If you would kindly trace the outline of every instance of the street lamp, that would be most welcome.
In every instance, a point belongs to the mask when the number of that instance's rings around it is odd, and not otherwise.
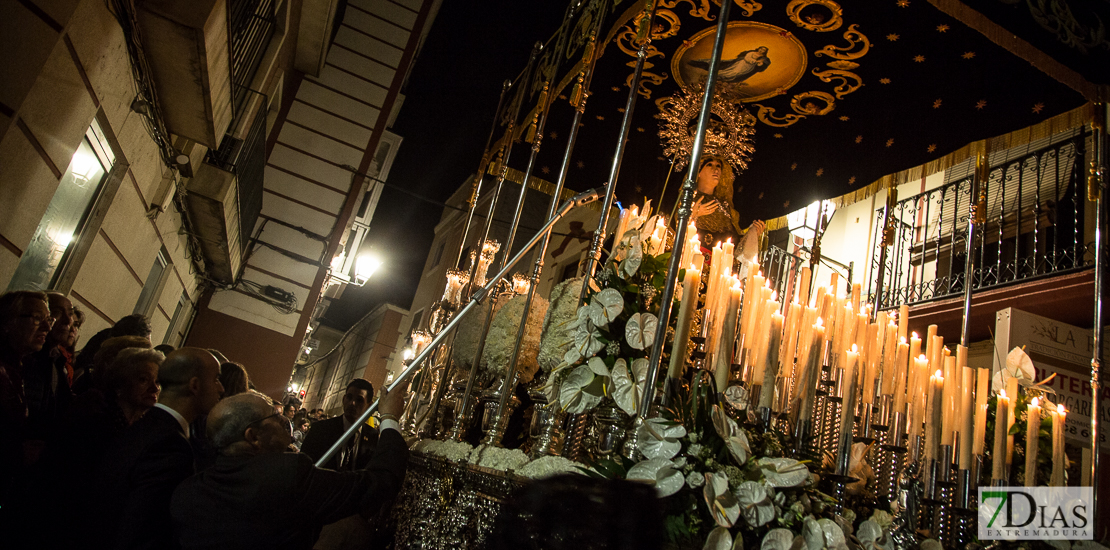
[[[803,240],[812,240],[816,235],[822,214],[827,219],[832,216],[835,206],[831,201],[817,201],[804,208],[788,214],[788,225],[790,233]]]
[[[382,261],[371,254],[360,254],[354,262],[353,269],[343,270],[343,266],[348,264],[346,253],[342,253],[331,261],[331,272],[328,284],[353,284],[357,286],[363,286],[369,279],[382,265]],[[353,278],[349,272],[353,270]]]

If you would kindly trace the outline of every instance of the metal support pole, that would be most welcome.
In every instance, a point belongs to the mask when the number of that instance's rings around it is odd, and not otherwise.
[[[883,210],[883,225],[880,243],[880,251],[878,271],[876,278],[874,306],[871,313],[872,321],[876,320],[879,311],[883,305],[883,290],[888,252],[893,240],[893,225],[890,220],[897,198],[897,188],[893,181],[887,190],[887,200]]]
[[[503,106],[505,97],[512,84],[511,80],[505,80],[501,92],[495,112],[493,121],[477,174],[478,179],[473,188],[469,203],[469,208],[466,222],[463,229],[463,233],[454,267],[457,268],[462,259],[462,254],[465,249],[467,240],[481,192],[481,186],[484,181],[489,161],[489,148],[495,131],[497,127],[497,120]]]
[[[661,299],[658,326],[648,366],[642,400],[637,416],[637,423],[642,424],[649,411],[656,392],[655,385],[658,377],[676,283],[681,266],[681,248],[686,241],[687,221],[690,216],[698,169],[710,117],[716,80],[728,24],[731,2],[724,1],[721,5],[705,90],[690,159],[689,169],[681,191],[680,202],[676,224],[675,246],[671,256]],[[630,439],[631,444],[635,444],[635,439]]]
[[[976,167],[971,180],[971,196],[968,220],[967,244],[964,274],[963,317],[962,323],[961,344],[965,348],[970,346],[970,323],[973,288],[972,282],[974,275],[975,263],[974,259],[975,243],[978,234],[977,229],[984,220],[986,214],[985,205],[986,193],[984,185],[989,175],[989,153],[985,148],[976,156]]]
[[[455,425],[450,436],[455,439],[461,439],[465,431],[465,423],[470,419],[466,416],[478,368],[484,350],[485,336],[492,321],[493,310],[492,303],[484,320],[483,327],[479,334],[477,350],[467,378],[467,384],[455,415]],[[501,161],[496,190],[489,209],[483,235],[478,242],[479,255],[482,244],[488,239],[496,209],[507,174],[507,167],[511,154],[513,141],[512,137],[523,100],[523,91],[520,99],[513,108],[513,115],[507,129],[507,140],[503,148],[505,152]],[[525,69],[518,81],[522,87],[527,86],[539,52],[538,48],[533,48],[533,52]],[[512,250],[507,244],[502,256],[501,266],[505,266],[505,259]],[[477,260],[471,270],[468,286],[473,285],[473,280],[476,273]],[[522,182],[522,192],[527,186]]]
[[[508,372],[503,382],[496,418],[484,442],[491,445],[499,446],[504,433],[500,428],[504,425],[502,417],[508,413],[508,405],[515,387],[518,370],[517,365],[530,311],[543,267],[550,239],[549,234],[541,242],[534,265],[530,284],[526,296],[523,310],[508,368]],[[559,176],[549,204],[547,216],[549,220],[554,216],[558,198],[564,188],[570,158],[577,136],[580,120],[584,113],[597,56],[594,55],[582,73],[583,93],[577,105],[571,132]],[[545,104],[541,106],[541,117],[537,125],[537,135],[524,181],[532,171],[534,161],[540,149],[540,142],[549,105]],[[596,44],[597,36],[601,32],[603,17],[598,17],[597,25],[590,40],[592,44]],[[625,130],[630,124],[631,112],[625,112]],[[612,197],[612,190],[614,186],[610,183],[606,192],[607,200]],[[645,50],[641,47],[641,61]],[[602,220],[606,216],[603,209]],[[522,200],[518,209],[524,205]],[[624,131],[622,129],[622,143]]]
[[[547,236],[557,222],[572,209],[596,201],[601,195],[601,188],[580,193],[563,204],[554,217],[538,230],[535,236],[523,246],[520,252],[515,256],[481,289],[474,294],[469,303],[460,310],[444,328],[413,360],[411,364],[387,387],[388,391],[393,391],[411,376],[446,338],[458,324],[486,298],[501,279],[523,259],[539,241]],[[381,399],[374,401],[367,409],[316,463],[316,467],[322,467],[343,447],[345,443],[377,409]]]
[[[1098,518],[1099,502],[1098,489],[1100,485],[1100,462],[1099,458],[1100,444],[1100,406],[1101,386],[1100,375],[1102,359],[1102,344],[1103,316],[1102,297],[1105,290],[1107,243],[1106,243],[1108,227],[1105,199],[1107,193],[1106,138],[1107,123],[1110,119],[1110,109],[1106,103],[1096,103],[1094,130],[1094,153],[1088,185],[1088,196],[1096,200],[1094,307],[1093,347],[1091,366],[1091,390],[1092,394],[1091,425],[1091,483],[1093,487],[1092,517]]]
[[[637,90],[641,79],[646,57],[647,48],[650,43],[650,33],[642,44],[637,54],[637,59],[624,112],[624,116],[608,181],[608,191],[602,206],[602,210],[587,259],[587,265],[584,271],[584,278],[579,300],[580,304],[584,302],[589,286],[589,281],[593,276],[600,262],[602,254],[602,248],[606,238],[610,212],[615,196],[615,190],[632,120],[632,116],[637,100]],[[622,237],[615,234],[614,239]]]

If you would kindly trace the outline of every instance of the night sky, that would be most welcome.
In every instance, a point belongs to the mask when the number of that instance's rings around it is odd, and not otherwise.
[[[392,132],[404,137],[387,182],[441,203],[477,169],[504,79],[513,79],[526,64],[533,43],[547,39],[557,29],[568,4],[567,0],[495,0],[477,3],[450,0],[444,1],[413,67],[404,93],[405,99]],[[321,323],[343,331],[384,301],[409,309],[443,207],[386,187],[383,193],[362,251],[372,251],[384,261],[383,266],[363,288],[347,287],[343,299],[329,307]]]

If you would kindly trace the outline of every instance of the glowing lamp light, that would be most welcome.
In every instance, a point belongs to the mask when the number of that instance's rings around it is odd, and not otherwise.
[[[831,201],[818,201],[809,205],[805,208],[798,210],[787,215],[788,226],[791,233],[796,236],[804,240],[809,240],[815,237],[818,225],[819,218],[822,214],[826,217],[831,217],[835,207]]]
[[[78,149],[72,158],[70,166],[70,170],[74,177],[84,182],[90,181],[96,171],[103,169],[99,161],[95,156],[84,150]]]
[[[362,255],[356,260],[355,273],[355,283],[361,286],[381,267],[382,263],[379,259],[368,255]]]

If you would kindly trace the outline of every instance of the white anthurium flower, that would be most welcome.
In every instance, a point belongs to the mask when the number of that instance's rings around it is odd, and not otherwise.
[[[718,525],[722,527],[729,528],[734,525],[740,514],[740,503],[729,489],[728,476],[722,472],[705,473],[705,484],[703,493],[706,503]]]
[[[919,544],[919,550],[944,550],[943,545],[936,540],[931,538],[923,541]]]
[[[806,465],[796,460],[788,458],[761,458],[758,463],[768,484],[774,487],[784,488],[800,486],[810,479],[810,473]]]
[[[737,498],[741,508],[741,512],[750,527],[759,527],[773,520],[775,516],[775,510],[770,493],[767,487],[761,483],[753,481],[743,481],[737,489]]]
[[[654,485],[660,498],[666,497],[675,493],[683,487],[685,480],[681,472],[675,468],[673,463],[669,459],[653,458],[638,463],[629,469],[625,479],[647,482]]]
[[[823,518],[818,521],[825,538],[825,543],[828,548],[833,548],[846,545],[846,539],[843,531],[839,525],[833,520],[827,518]]]
[[[643,394],[643,388],[646,382],[648,359],[642,358],[633,361],[631,367],[631,374],[625,359],[619,359],[615,362],[612,372],[612,396],[615,402],[623,411],[631,416],[636,414]]]
[[[588,360],[586,366],[597,376],[609,377],[610,373],[609,369],[605,363],[604,360],[598,357],[593,357]]]
[[[632,348],[640,350],[646,349],[652,346],[658,327],[658,319],[656,315],[647,312],[633,314],[629,319],[626,324],[625,336],[628,343]]]
[[[590,321],[597,327],[606,327],[608,323],[617,318],[623,310],[624,306],[624,300],[622,294],[618,290],[611,288],[606,288],[593,296],[588,307]]]
[[[825,542],[824,535],[820,525],[813,516],[808,516],[803,520],[802,535],[807,550],[820,550],[824,548]]]
[[[713,405],[711,412],[711,419],[718,434],[725,442],[731,454],[741,467],[747,461],[751,453],[749,442],[745,431],[717,405]]]
[[[892,550],[893,545],[889,537],[885,537],[882,527],[870,520],[866,520],[861,523],[856,536],[864,550]]]
[[[1017,378],[1020,387],[1032,386],[1047,393],[1056,394],[1055,390],[1050,386],[1044,384],[1055,377],[1055,373],[1040,382],[1035,381],[1035,368],[1030,358],[1021,347],[1014,347],[1006,358],[1006,366],[992,375],[992,386],[996,394],[999,389],[1004,389],[1009,378]]]
[[[866,521],[870,521],[876,524],[882,530],[888,529],[893,522],[893,515],[890,513],[879,509],[875,509],[871,517]]]
[[[707,538],[702,550],[732,550],[734,547],[733,540],[728,528],[718,526],[711,531]]]
[[[581,327],[575,332],[575,339],[573,347],[568,353],[575,352],[578,356],[572,361],[566,361],[570,363],[576,362],[580,357],[591,357],[600,351],[606,345],[601,340],[601,332],[595,329],[585,330]],[[565,355],[564,360],[568,359]]]
[[[626,280],[636,274],[642,262],[643,253],[642,244],[643,241],[638,234],[632,233],[628,240],[627,256],[620,262],[619,268],[619,272]]]
[[[573,369],[564,381],[559,390],[560,402],[564,410],[572,414],[579,414],[595,407],[601,400],[604,394],[603,383],[598,383],[598,376],[589,365],[582,365]]]
[[[760,550],[791,550],[794,542],[794,535],[789,529],[778,528],[770,531],[766,534],[760,546]]]
[[[638,437],[641,444],[641,451],[644,456],[650,459],[659,458],[670,460],[681,450],[681,442],[678,440],[686,435],[685,427],[680,424],[675,424],[661,418],[653,418],[647,420],[639,429]]]
[[[873,469],[866,460],[871,445],[860,442],[855,442],[852,447],[850,453],[849,476],[859,480],[848,485],[849,490],[853,492],[858,492],[864,490],[869,480],[875,477]]]

